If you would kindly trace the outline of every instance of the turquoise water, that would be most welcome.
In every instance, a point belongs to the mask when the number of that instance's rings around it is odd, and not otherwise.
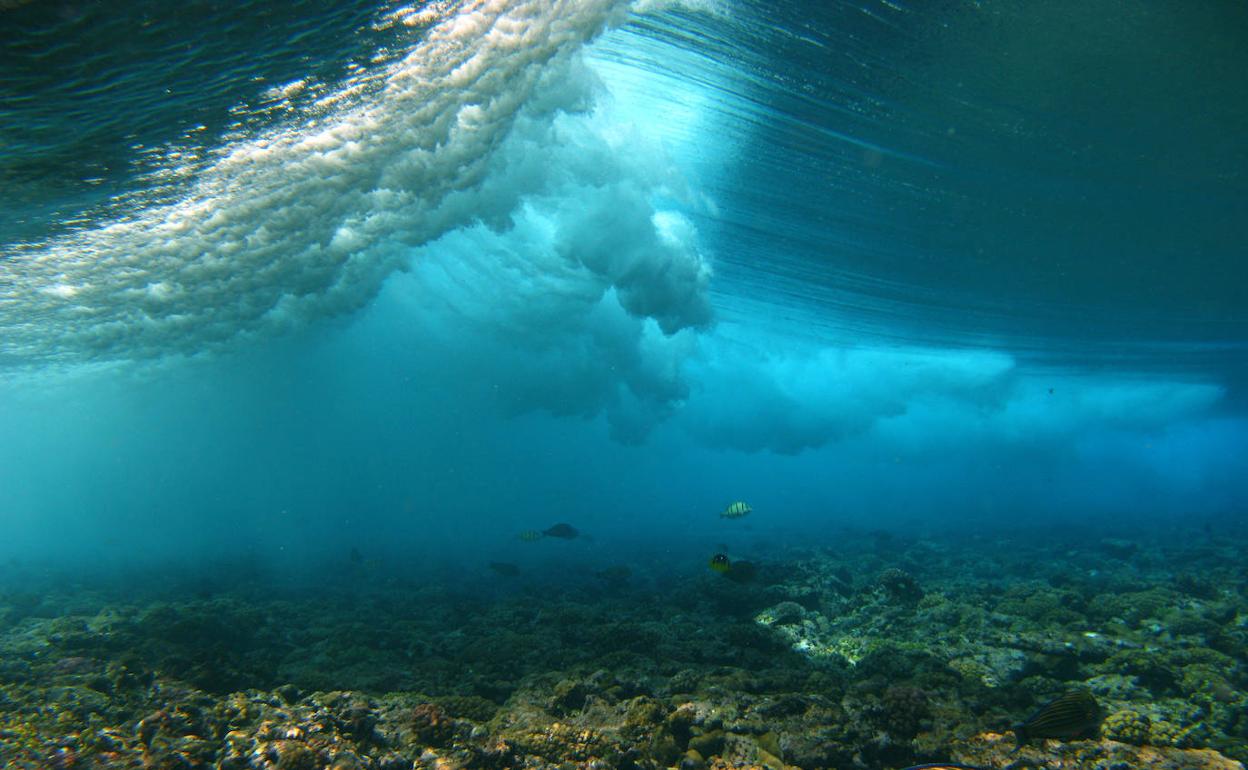
[[[1239,4],[751,2],[745,0],[383,3],[107,4],[37,1],[0,8],[0,522],[0,556],[59,570],[214,560],[244,552],[297,571],[357,552],[393,563],[483,565],[550,558],[515,537],[566,520],[593,537],[558,557],[598,564],[611,552],[702,570],[708,551],[833,541],[854,527],[914,533],[1094,529],[1097,533],[1241,526],[1248,486],[1244,476],[1248,113],[1243,40],[1248,14]],[[729,532],[717,515],[732,500],[750,501],[751,518]]]

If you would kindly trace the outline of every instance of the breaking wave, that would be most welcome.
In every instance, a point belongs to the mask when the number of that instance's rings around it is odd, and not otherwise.
[[[411,265],[413,250],[463,229],[464,261],[481,258],[491,234],[520,230],[528,242],[540,238],[547,263],[534,267],[545,291],[556,285],[591,306],[606,294],[628,315],[652,319],[668,334],[709,321],[708,264],[694,243],[692,228],[679,214],[656,209],[656,197],[678,194],[657,160],[629,136],[612,137],[587,127],[598,87],[582,56],[587,42],[627,18],[630,4],[616,0],[474,0],[461,3],[433,3],[388,12],[392,23],[409,29],[410,51],[328,89],[302,111],[254,134],[227,142],[191,168],[178,168],[179,152],[167,152],[161,175],[184,182],[172,193],[42,240],[7,244],[0,253],[0,353],[7,362],[26,363],[193,353],[247,335],[265,335],[359,307],[375,295],[388,274]],[[527,269],[504,261],[489,270]]]

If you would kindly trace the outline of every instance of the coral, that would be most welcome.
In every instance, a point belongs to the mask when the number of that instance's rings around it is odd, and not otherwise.
[[[909,740],[917,734],[923,722],[930,714],[928,693],[916,687],[898,686],[891,686],[886,689],[881,698],[881,705],[884,711],[883,725],[892,737]]]
[[[430,746],[443,746],[449,743],[454,734],[456,726],[456,721],[446,713],[442,707],[435,703],[423,703],[416,706],[411,715],[411,725],[413,733],[418,740]]]
[[[917,605],[923,597],[924,593],[917,580],[907,572],[898,568],[887,568],[877,576],[875,585],[882,594],[884,601],[909,606]]]
[[[324,761],[320,754],[306,745],[296,741],[282,741],[274,748],[277,760],[277,770],[318,770],[324,765]]]
[[[556,768],[900,767],[943,759],[996,767],[1110,770],[1128,767],[1229,770],[1248,755],[1248,672],[1248,600],[1240,573],[1214,568],[1198,572],[1180,547],[1139,546],[1150,567],[1107,559],[1101,546],[984,541],[972,544],[893,537],[886,542],[847,540],[834,554],[808,549],[760,566],[756,583],[738,585],[701,572],[693,579],[632,565],[627,584],[605,593],[593,572],[580,583],[560,571],[545,577],[540,591],[467,598],[433,582],[384,583],[272,600],[262,587],[205,598],[95,597],[45,586],[12,599],[0,589],[0,742],[0,756],[15,768],[279,770],[304,766],[340,770]],[[989,733],[1025,719],[1036,705],[1077,686],[1091,690],[1112,712],[1101,727],[1104,740],[1035,740],[1011,757],[1014,739]]]
[[[1087,616],[1094,622],[1101,623],[1117,619],[1132,628],[1137,627],[1147,619],[1158,618],[1177,601],[1172,591],[1160,588],[1151,588],[1146,590],[1105,593],[1099,593],[1088,602],[1086,610]]]
[[[334,692],[313,699],[312,702],[317,708],[312,717],[330,725],[337,731],[358,741],[366,743],[374,739],[377,721],[376,704],[366,698],[346,692]],[[417,723],[420,719],[414,710],[413,723]],[[427,729],[435,730],[431,724]],[[437,716],[444,719],[444,713]]]
[[[1155,697],[1176,692],[1180,676],[1163,656],[1159,656],[1152,652],[1140,649],[1131,649],[1117,653],[1106,662],[1106,668],[1110,671],[1132,677]]]
[[[978,682],[987,687],[996,688],[1019,680],[1027,667],[1027,657],[1021,650],[1007,647],[985,646],[971,653],[951,659],[948,663],[949,667],[969,680]]]
[[[661,701],[650,697],[640,696],[631,700],[626,706],[625,719],[625,725],[640,730],[649,730],[663,723],[667,715],[667,709]]]
[[[763,625],[789,625],[799,623],[806,617],[806,608],[794,601],[785,601],[771,607],[756,616],[755,621]]]
[[[725,744],[725,735],[723,731],[716,729],[693,735],[688,742],[689,749],[696,751],[703,757],[711,756],[721,752]]]
[[[1142,767],[1151,770],[1243,770],[1243,765],[1214,751],[1203,749],[1187,749],[1165,746],[1139,746],[1108,740],[1064,743],[1050,742],[1050,747],[1026,747],[1016,752],[1009,737],[993,733],[985,733],[968,740],[956,756],[959,762],[990,767],[1043,767],[1056,770],[1135,770]]]
[[[1109,715],[1104,721],[1101,727],[1102,735],[1109,739],[1137,745],[1144,745],[1149,741],[1151,721],[1148,716],[1133,710],[1125,709]]]
[[[1189,731],[1168,721],[1159,720],[1152,723],[1149,733],[1149,742],[1155,745],[1162,746],[1185,747],[1190,745]]]
[[[1142,693],[1142,689],[1135,677],[1119,674],[1107,673],[1086,678],[1084,684],[1092,693],[1100,698],[1121,701],[1127,701],[1132,700]]]
[[[555,686],[553,695],[549,702],[549,708],[556,714],[565,715],[583,708],[587,700],[595,689],[582,680],[564,679]]]
[[[1056,590],[1051,586],[1040,583],[1016,585],[1007,590],[996,605],[996,611],[1020,617],[1051,628],[1079,621],[1082,617],[1082,613],[1074,607],[1082,603],[1077,594],[1067,591]]]
[[[487,722],[495,716],[499,709],[499,705],[488,699],[477,696],[467,695],[447,695],[437,699],[438,704],[451,716],[470,720],[477,722]]]
[[[1200,599],[1209,600],[1217,598],[1221,592],[1217,583],[1207,577],[1195,575],[1190,573],[1184,573],[1175,578],[1174,584],[1177,591]]]

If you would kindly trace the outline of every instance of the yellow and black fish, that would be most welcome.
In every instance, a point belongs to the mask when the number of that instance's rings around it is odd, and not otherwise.
[[[581,533],[576,528],[569,524],[565,523],[557,523],[551,527],[542,531],[532,530],[526,530],[521,532],[519,536],[522,541],[533,542],[541,539],[545,537],[551,537],[570,540],[579,537]]]
[[[1103,711],[1093,695],[1085,690],[1075,690],[1066,693],[1046,704],[1025,720],[1011,727],[1017,742],[1016,751],[1032,738],[1070,738],[1095,735],[1103,717]]]
[[[732,562],[728,556],[722,552],[714,555],[710,560],[708,565],[711,570],[717,572],[730,581],[738,583],[747,583],[752,581],[757,577],[758,569],[754,562],[744,561]]]
[[[731,503],[720,513],[720,517],[732,519],[743,517],[752,512],[752,508],[748,503],[741,501],[736,501]]]

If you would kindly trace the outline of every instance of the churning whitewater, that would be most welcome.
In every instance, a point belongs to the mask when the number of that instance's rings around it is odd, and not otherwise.
[[[608,26],[625,20],[629,3],[601,0],[506,2],[436,3],[394,12],[416,42],[402,59],[350,80],[322,98],[303,116],[220,148],[171,201],[134,208],[112,219],[92,222],[46,240],[8,245],[0,256],[0,317],[6,362],[21,363],[101,357],[128,358],[195,352],[245,334],[268,333],[359,307],[374,295],[386,275],[410,263],[412,249],[475,224],[497,232],[518,228],[530,238],[542,238],[539,270],[548,285],[595,301],[606,292],[630,315],[654,318],[666,334],[710,320],[705,288],[711,272],[679,214],[656,211],[652,202],[659,194],[678,195],[679,179],[664,179],[661,160],[638,158],[647,148],[627,145],[631,137],[602,137],[583,125],[597,89],[583,62],[583,46]],[[565,211],[584,194],[586,205]]]

